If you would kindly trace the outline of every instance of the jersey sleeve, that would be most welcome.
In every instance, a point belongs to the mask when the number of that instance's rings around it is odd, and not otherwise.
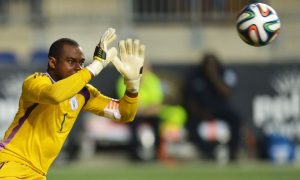
[[[129,122],[133,121],[137,111],[138,99],[138,97],[134,98],[129,97],[125,95],[120,99],[119,100],[108,97],[104,95],[94,87],[91,85],[87,85],[88,89],[90,93],[90,98],[82,110],[87,111],[93,113],[97,115],[107,117],[107,118],[115,120],[119,122]]]
[[[25,100],[30,101],[35,103],[48,104],[55,104],[63,101],[70,98],[76,94],[90,81],[91,77],[89,70],[83,69],[65,79],[53,83],[46,73],[36,73],[32,75],[25,79],[23,83],[22,90],[22,95]]]

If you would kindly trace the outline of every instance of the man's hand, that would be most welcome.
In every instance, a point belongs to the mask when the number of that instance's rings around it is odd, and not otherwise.
[[[127,38],[126,43],[124,40],[120,41],[119,45],[120,55],[120,59],[116,56],[111,60],[114,65],[119,72],[121,73],[124,78],[126,87],[126,91],[130,92],[131,93],[137,93],[139,89],[140,79],[142,75],[143,63],[144,65],[145,46],[141,44],[139,40],[135,39],[136,40],[128,39]]]
[[[111,60],[117,56],[117,52],[116,48],[112,47],[112,48],[108,50],[108,45],[116,39],[115,29],[111,28],[109,28],[101,37],[101,38],[98,44],[95,49],[93,58],[93,62],[89,65],[87,67],[94,76],[98,75],[104,67],[105,67],[109,64]]]

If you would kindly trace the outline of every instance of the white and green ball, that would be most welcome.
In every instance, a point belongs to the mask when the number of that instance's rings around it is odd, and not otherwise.
[[[246,6],[242,9],[238,15],[236,23],[237,30],[240,37],[243,41],[250,45],[255,46],[264,46],[268,44],[274,40],[278,36],[280,29],[281,23],[280,25],[280,20],[275,10],[270,6],[266,4],[260,3],[254,3]]]

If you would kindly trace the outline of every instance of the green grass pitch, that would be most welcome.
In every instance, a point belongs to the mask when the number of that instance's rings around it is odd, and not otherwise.
[[[177,162],[176,164],[148,163],[133,163],[115,164],[111,163],[98,165],[87,165],[83,163],[79,163],[66,165],[56,165],[51,168],[47,176],[47,180],[122,180],[295,180],[300,179],[300,165],[276,165],[268,163],[260,163],[246,162],[221,166],[213,163],[199,162],[193,163],[181,162],[183,163]]]

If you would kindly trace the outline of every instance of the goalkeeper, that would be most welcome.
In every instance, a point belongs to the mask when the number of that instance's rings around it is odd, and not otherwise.
[[[21,96],[19,102],[19,108],[12,123],[5,133],[3,140],[0,143],[0,179],[46,179],[46,175],[49,168],[59,153],[78,115],[82,111],[90,112],[100,116],[104,116],[119,122],[130,122],[134,119],[137,109],[139,84],[144,60],[145,45],[140,44],[139,40],[135,40],[129,39],[120,41],[119,46],[120,58],[118,57],[116,48],[112,48],[108,49],[109,44],[116,39],[115,29],[109,28],[101,37],[99,44],[96,46],[93,61],[88,66],[83,67],[85,57],[81,48],[77,42],[71,39],[63,38],[56,41],[50,46],[48,57],[48,65],[47,72],[43,73],[35,73],[26,78],[23,83]],[[94,87],[88,83],[92,77],[97,76],[111,61],[124,78],[126,87],[126,91],[124,95],[119,101],[105,96]]]

